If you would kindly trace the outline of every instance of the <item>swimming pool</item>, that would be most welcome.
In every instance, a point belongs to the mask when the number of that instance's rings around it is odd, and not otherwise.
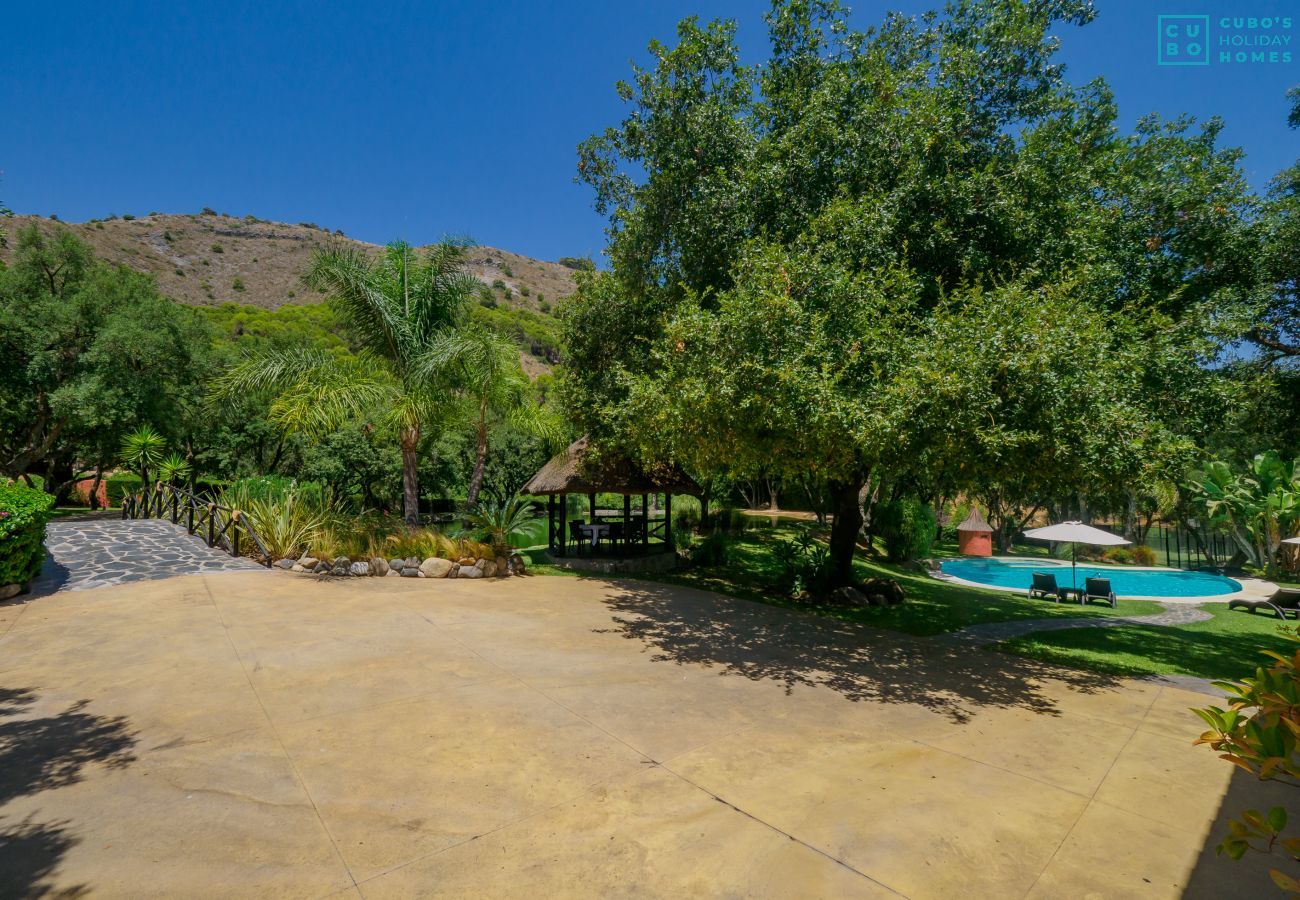
[[[1083,587],[1087,577],[1110,578],[1113,591],[1120,597],[1208,597],[1236,593],[1243,587],[1235,580],[1210,573],[1165,569],[1101,566],[1089,563],[1078,565],[1075,576],[1077,586]],[[953,577],[985,586],[1027,590],[1031,584],[1033,572],[1052,572],[1061,587],[1071,586],[1070,562],[1051,559],[1032,560],[1026,559],[964,558],[944,561],[941,565],[942,572]]]

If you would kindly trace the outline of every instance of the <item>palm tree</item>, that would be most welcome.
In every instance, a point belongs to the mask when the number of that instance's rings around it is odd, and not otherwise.
[[[128,433],[123,438],[120,451],[121,458],[125,464],[139,471],[141,476],[144,495],[148,495],[150,467],[155,467],[162,461],[166,443],[162,435],[148,425],[143,425]]]
[[[341,357],[317,350],[274,350],[245,360],[219,381],[218,395],[233,396],[252,390],[270,390],[276,393],[269,417],[283,427],[319,438],[353,418],[371,418],[395,427],[402,456],[404,520],[411,526],[418,525],[417,453],[424,429],[447,416],[455,397],[422,364],[445,331],[456,326],[478,282],[463,271],[463,243],[444,241],[421,253],[403,242],[391,243],[377,260],[350,246],[318,249],[304,278],[308,286],[328,292],[327,302],[361,346],[357,355]]]
[[[467,493],[467,506],[471,511],[475,508],[482,485],[488,455],[490,430],[495,424],[506,423],[552,441],[559,429],[553,418],[533,396],[530,383],[520,365],[517,345],[507,338],[480,325],[471,324],[453,332],[446,333],[433,347],[422,362],[422,369],[434,377],[454,383],[462,403],[461,416],[468,422],[475,436],[475,464]]]

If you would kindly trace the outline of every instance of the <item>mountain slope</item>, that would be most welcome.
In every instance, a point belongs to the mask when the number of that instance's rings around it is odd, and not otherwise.
[[[0,258],[11,259],[17,231],[31,222],[43,228],[67,227],[88,243],[100,257],[154,275],[164,295],[190,305],[214,305],[231,302],[273,309],[287,303],[317,303],[323,298],[300,282],[314,248],[340,241],[377,253],[379,246],[355,240],[309,223],[294,225],[248,217],[238,218],[208,212],[189,215],[153,214],[136,218],[116,218],[79,223],[65,223],[39,216],[15,216],[4,224],[10,238],[8,249],[0,250]],[[574,291],[573,270],[558,263],[542,261],[490,247],[476,247],[467,252],[468,268],[493,294],[497,305],[547,316],[553,303]]]

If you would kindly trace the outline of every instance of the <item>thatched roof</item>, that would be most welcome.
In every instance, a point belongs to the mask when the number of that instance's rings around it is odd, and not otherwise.
[[[623,457],[601,454],[599,462],[587,459],[588,439],[583,436],[543,466],[522,489],[520,493],[536,495],[608,493],[636,494],[661,492],[698,495],[702,490],[690,477],[674,466],[660,466],[644,468]]]
[[[972,507],[970,513],[967,517],[957,528],[957,532],[975,532],[992,533],[994,529],[989,525],[984,516],[980,511],[978,507]]]

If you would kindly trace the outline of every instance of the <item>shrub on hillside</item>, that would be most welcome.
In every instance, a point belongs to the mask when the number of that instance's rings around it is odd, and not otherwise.
[[[0,586],[15,584],[25,586],[40,570],[44,557],[43,543],[46,523],[55,501],[54,496],[20,484],[0,486]]]
[[[920,558],[928,554],[935,536],[937,522],[930,506],[911,499],[905,499],[881,504],[874,516],[874,529],[884,542],[887,558],[890,562],[903,562]]]

